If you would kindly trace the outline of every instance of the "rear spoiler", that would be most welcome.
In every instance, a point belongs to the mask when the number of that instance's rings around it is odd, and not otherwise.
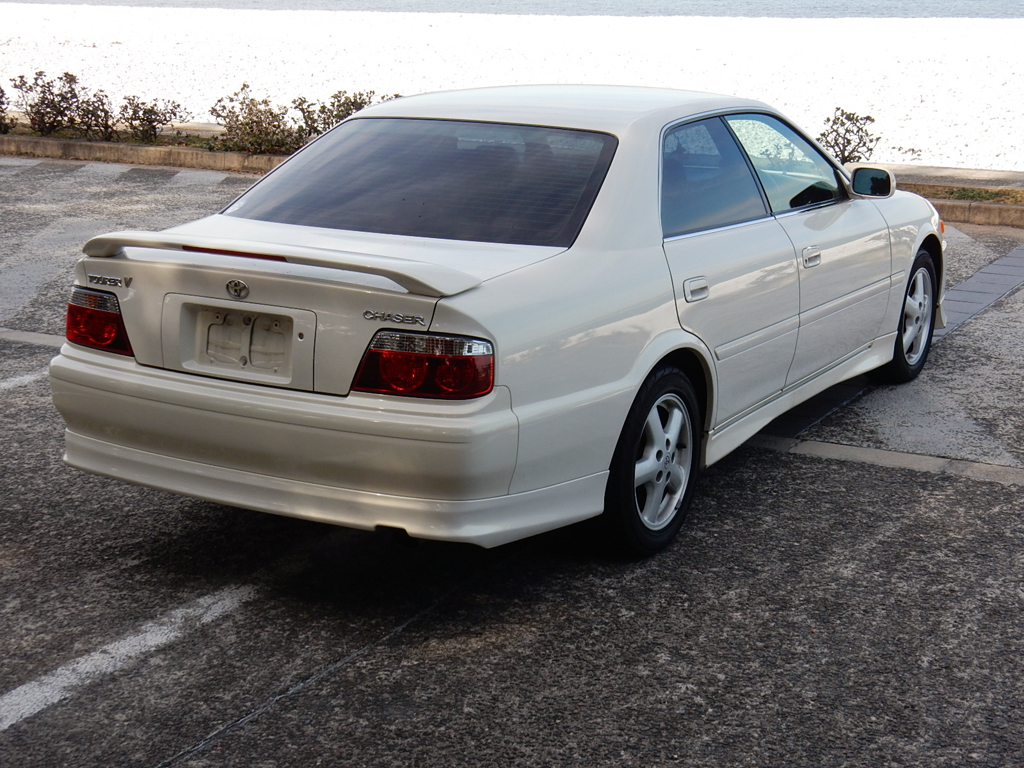
[[[116,257],[129,247],[196,252],[283,261],[290,263],[329,268],[381,276],[391,280],[412,294],[438,298],[457,294],[477,286],[482,282],[479,278],[451,268],[429,263],[390,257],[311,247],[159,232],[125,231],[106,234],[90,239],[82,249],[85,254],[92,257]]]

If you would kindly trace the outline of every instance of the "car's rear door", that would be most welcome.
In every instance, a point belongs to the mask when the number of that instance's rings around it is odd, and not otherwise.
[[[727,121],[755,167],[775,217],[793,243],[799,266],[800,328],[795,357],[786,383],[793,386],[824,368],[852,354],[876,337],[887,306],[891,271],[889,234],[886,222],[870,200],[848,198],[833,166],[807,141],[783,122],[767,114],[729,115]]]
[[[672,276],[680,325],[702,339],[712,351],[719,380],[716,427],[783,390],[797,343],[799,292],[796,261],[791,242],[779,222],[771,217],[751,169],[722,119],[717,117],[675,126],[664,135],[662,166],[662,219],[665,250]]]

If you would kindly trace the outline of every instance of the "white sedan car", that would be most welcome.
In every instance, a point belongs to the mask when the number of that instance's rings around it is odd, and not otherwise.
[[[889,381],[908,381],[920,372],[942,314],[943,226],[929,202],[896,189],[887,170],[861,167],[852,176],[775,110],[757,101],[676,90],[586,86],[536,86],[471,90],[403,98],[366,109],[306,147],[219,214],[162,232],[113,232],[86,243],[68,307],[67,342],[50,368],[54,402],[67,423],[65,461],[86,471],[231,505],[363,529],[392,528],[419,537],[494,546],[602,514],[611,535],[633,553],[650,554],[666,546],[681,527],[700,468],[716,462],[786,410],[842,380],[873,370]]]

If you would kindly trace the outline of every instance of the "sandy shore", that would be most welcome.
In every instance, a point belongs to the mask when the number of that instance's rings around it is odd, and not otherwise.
[[[128,94],[177,100],[202,121],[215,101],[248,81],[256,93],[286,105],[297,95],[319,100],[340,89],[409,94],[433,90],[513,83],[610,83],[673,87],[736,94],[771,102],[815,135],[836,106],[875,117],[874,132],[883,138],[874,159],[893,163],[913,160],[898,148],[919,150],[915,161],[927,165],[1024,171],[1024,59],[1018,49],[1024,34],[1024,19],[793,19],[568,17],[306,11],[263,11],[0,4],[0,80],[10,95],[9,78],[43,69],[52,75],[73,71],[92,89],[103,89],[117,99]]]

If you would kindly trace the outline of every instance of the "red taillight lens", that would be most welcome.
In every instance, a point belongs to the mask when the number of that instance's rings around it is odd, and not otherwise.
[[[117,297],[110,293],[75,287],[68,304],[66,330],[66,337],[70,342],[83,346],[129,356],[133,353],[123,321]]]
[[[377,358],[380,375],[386,385],[392,389],[401,392],[411,392],[421,387],[426,380],[429,368],[429,360],[426,356],[399,352],[374,350],[377,354]]]
[[[490,342],[463,337],[408,333],[393,331],[379,331],[372,340],[356,376],[352,389],[359,391],[420,397],[450,399],[466,399],[485,395],[493,389],[494,367],[493,347]]]

